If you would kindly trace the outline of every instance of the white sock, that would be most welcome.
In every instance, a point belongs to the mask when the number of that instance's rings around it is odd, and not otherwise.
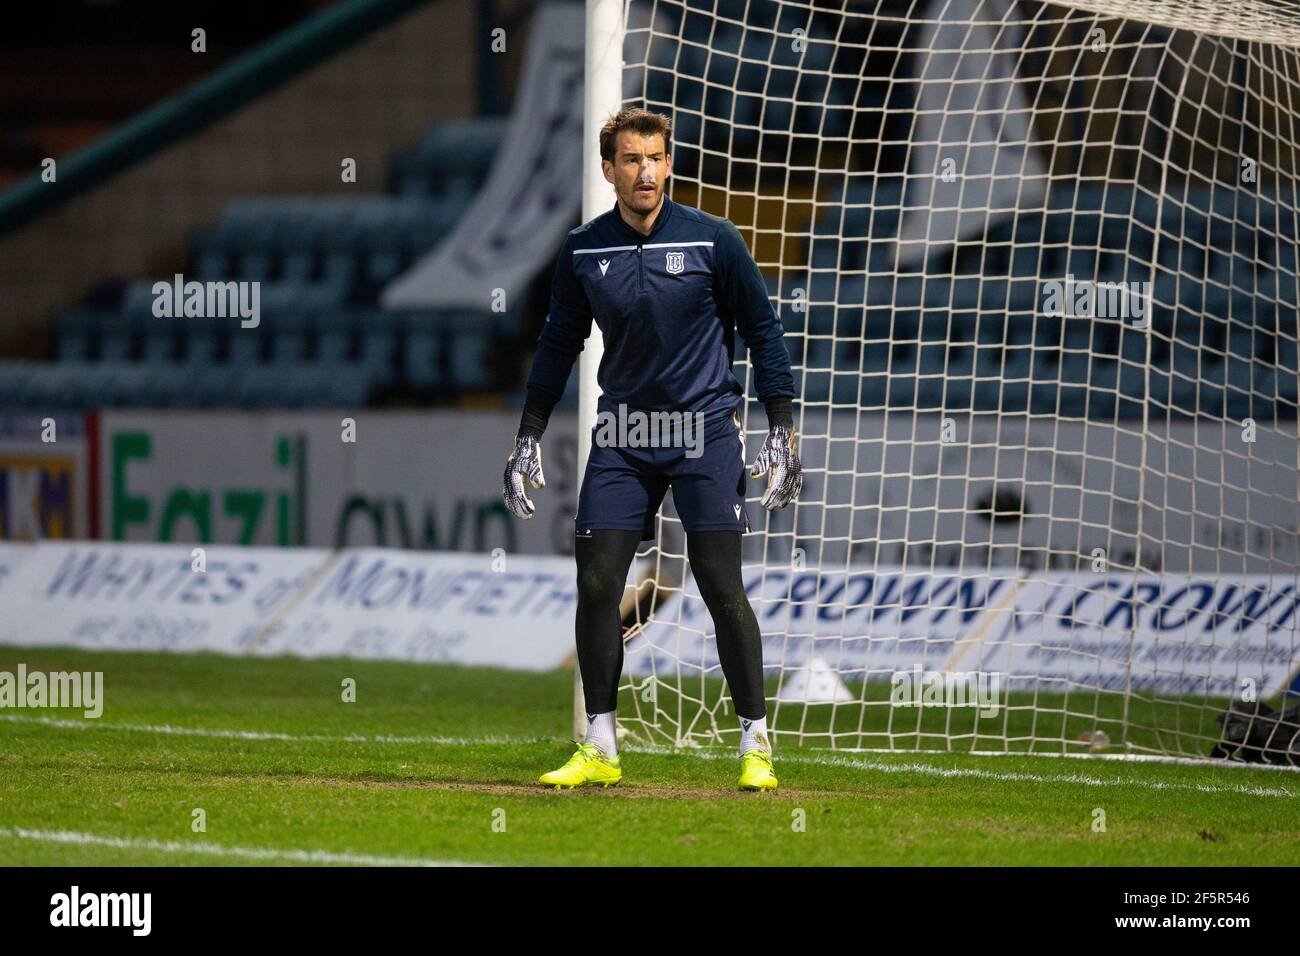
[[[606,713],[596,714],[587,713],[588,729],[584,743],[595,745],[607,758],[617,756],[616,729],[615,711]]]
[[[742,733],[740,744],[740,753],[742,754],[749,750],[759,748],[771,754],[771,748],[767,735],[766,717],[754,719],[740,718]]]

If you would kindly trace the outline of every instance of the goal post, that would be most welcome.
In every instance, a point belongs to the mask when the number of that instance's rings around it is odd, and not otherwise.
[[[1297,429],[1300,262],[1300,4],[1257,0],[1094,0],[1054,4],[1014,0],[883,0],[877,3],[588,0],[584,221],[613,203],[596,158],[596,128],[611,113],[631,104],[670,114],[674,122],[672,198],[734,221],[754,254],[788,332],[805,484],[798,504],[767,514],[751,481],[743,576],[763,634],[770,728],[776,746],[990,752],[1097,753],[1300,762],[1300,728],[1281,712],[1300,696],[1300,439]],[[640,740],[682,746],[734,743],[739,732],[721,676],[711,622],[689,574],[670,494],[651,554],[660,588],[627,643],[619,723]],[[580,466],[585,464],[595,408],[599,332],[581,354]],[[746,387],[749,460],[767,427],[742,345],[735,366]],[[586,729],[575,693],[575,731]]]
[[[602,175],[599,148],[599,132],[607,118],[622,109],[624,17],[624,0],[586,0],[586,31],[584,77],[584,119],[582,220],[587,223],[613,205],[613,189]],[[577,474],[579,491],[590,451],[592,431],[596,423],[596,406],[600,391],[597,381],[597,371],[603,352],[603,339],[595,325],[586,342],[579,363],[578,460]],[[576,740],[582,740],[587,730],[580,672],[575,662],[573,705],[573,732]]]

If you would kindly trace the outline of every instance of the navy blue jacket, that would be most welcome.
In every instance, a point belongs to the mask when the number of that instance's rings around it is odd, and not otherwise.
[[[784,328],[769,300],[764,281],[738,230],[730,221],[675,202],[666,195],[650,234],[646,237],[624,222],[616,207],[568,233],[556,263],[548,318],[539,336],[529,384],[560,397],[594,319],[603,334],[604,352],[597,375],[602,393],[598,410],[611,410],[615,403],[642,410],[703,412],[709,420],[740,407],[744,389],[731,370],[736,330],[750,351],[760,400],[795,396],[789,353],[783,340]]]

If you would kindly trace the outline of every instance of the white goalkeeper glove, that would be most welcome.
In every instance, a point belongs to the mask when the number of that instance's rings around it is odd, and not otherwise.
[[[540,440],[531,434],[518,434],[513,450],[507,459],[503,482],[503,497],[509,511],[518,518],[531,519],[536,509],[526,490],[525,477],[535,490],[546,486],[542,468]]]
[[[758,478],[765,474],[769,475],[767,488],[761,500],[762,507],[770,511],[782,508],[798,498],[803,482],[801,463],[797,453],[794,430],[783,425],[772,425],[769,430],[751,471],[751,477]]]

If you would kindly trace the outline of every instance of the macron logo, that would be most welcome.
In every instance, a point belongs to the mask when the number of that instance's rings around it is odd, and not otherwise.
[[[149,936],[151,929],[151,893],[80,893],[78,886],[72,885],[70,893],[57,893],[51,897],[52,910],[49,923],[55,927],[130,927],[134,936]]]
[[[737,504],[733,506],[737,519],[739,519],[741,511],[741,505]]]
[[[609,260],[600,260],[598,264],[600,268],[603,277],[605,275],[610,264]]]

